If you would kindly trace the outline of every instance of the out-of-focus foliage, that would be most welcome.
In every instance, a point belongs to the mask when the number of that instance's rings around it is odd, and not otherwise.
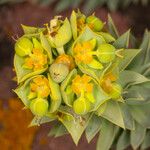
[[[10,4],[14,3],[18,3],[26,1],[24,0],[0,0],[0,4],[10,3]]]
[[[1,0],[0,3],[0,4],[11,3],[25,2],[27,1],[31,3],[35,3],[41,5],[49,5],[55,3],[56,3],[55,7],[55,11],[58,13],[63,11],[69,8],[78,8],[79,6],[83,6],[83,10],[85,13],[89,13],[93,11],[94,11],[95,8],[99,6],[103,6],[106,5],[110,11],[114,11],[118,9],[119,8],[125,8],[129,6],[131,4],[137,4],[148,5],[148,4],[150,1],[148,0]]]

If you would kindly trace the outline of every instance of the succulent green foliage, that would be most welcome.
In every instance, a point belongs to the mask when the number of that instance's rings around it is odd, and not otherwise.
[[[109,150],[113,142],[114,141],[118,131],[119,127],[118,127],[113,124],[112,124],[106,120],[103,120],[102,125],[99,136],[97,143],[97,145],[96,149],[99,150],[103,149],[104,150]]]
[[[109,150],[113,144],[117,150],[122,150],[131,145],[133,149],[145,149],[150,146],[148,141],[150,137],[150,121],[148,117],[150,116],[150,76],[149,67],[150,59],[149,55],[150,51],[150,34],[147,30],[140,46],[129,30],[120,36],[110,16],[108,16],[108,31],[103,30],[104,23],[94,15],[87,17],[79,11],[77,12],[73,11],[69,21],[67,18],[63,20],[58,16],[54,17],[50,22],[50,26],[46,25],[46,27],[42,28],[31,27],[23,25],[24,34],[21,38],[17,40],[15,51],[14,64],[19,85],[15,92],[25,105],[25,107],[30,109],[35,116],[29,126],[34,126],[49,122],[56,121],[48,136],[53,136],[57,137],[69,133],[76,145],[77,145],[84,131],[89,142],[99,133],[96,150]]]
[[[119,102],[113,101],[108,101],[104,112],[101,114],[102,117],[117,125],[118,126],[123,127],[121,128],[125,128],[125,126],[122,113],[121,111],[121,107],[119,106]]]
[[[123,130],[119,137],[119,140],[117,142],[116,149],[119,150],[123,150],[127,148],[130,144],[130,137],[129,139],[130,134],[129,131],[124,130],[124,132]]]
[[[90,142],[99,131],[101,128],[102,123],[101,118],[96,115],[93,115],[91,118],[85,131],[87,140],[88,140],[88,144]]]

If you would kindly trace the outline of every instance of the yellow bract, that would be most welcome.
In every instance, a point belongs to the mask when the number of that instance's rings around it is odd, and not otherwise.
[[[79,33],[82,32],[82,31],[85,26],[85,18],[83,17],[81,17],[77,19],[77,30]]]
[[[84,74],[82,77],[79,75],[78,75],[74,78],[72,82],[72,86],[71,86],[74,93],[78,94],[77,95],[82,93],[83,92],[91,93],[93,89],[93,85],[94,84],[90,83],[92,79],[90,76]]]
[[[33,69],[34,71],[39,70],[44,68],[44,67],[47,63],[47,56],[44,54],[43,53],[40,49],[33,49],[33,51],[31,55],[25,59],[25,62],[23,66],[28,69]]]
[[[92,62],[93,58],[92,53],[91,53],[93,49],[93,47],[92,43],[89,42],[91,41],[84,41],[86,42],[78,43],[77,43],[73,49],[74,55],[75,55],[75,59],[77,63],[81,63],[81,62],[85,64],[90,64],[88,63]]]
[[[37,94],[37,96],[44,98],[48,96],[50,93],[50,91],[49,82],[47,78],[40,76],[35,78],[34,78],[32,82],[31,81],[30,86],[31,92],[33,92]]]

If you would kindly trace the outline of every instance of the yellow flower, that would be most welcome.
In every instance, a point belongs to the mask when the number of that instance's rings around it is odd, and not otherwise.
[[[71,86],[74,93],[78,94],[77,95],[82,93],[83,92],[91,93],[93,89],[93,85],[94,84],[90,83],[92,79],[90,76],[84,74],[82,77],[79,75],[78,75],[74,78],[72,82],[72,86]]]
[[[25,62],[23,66],[28,69],[33,69],[34,71],[39,70],[44,68],[47,63],[47,56],[44,54],[43,53],[40,49],[33,49],[33,53],[30,55],[25,60]]]
[[[73,49],[74,54],[75,56],[75,61],[76,59],[77,63],[81,63],[81,62],[85,64],[88,64],[92,62],[93,58],[92,53],[93,48],[94,50],[93,45],[90,41],[84,41],[86,42],[78,43],[77,43]]]
[[[50,93],[50,91],[49,82],[47,78],[40,76],[35,78],[34,78],[32,82],[31,81],[30,86],[31,92],[35,93],[39,96],[43,98],[47,97]]]
[[[112,91],[113,85],[112,87],[112,82],[116,81],[117,79],[117,77],[111,72],[107,74],[106,74],[101,82],[101,85],[104,91],[108,93],[109,93]]]
[[[78,18],[77,19],[77,30],[79,33],[82,32],[82,31],[85,26],[85,18],[84,17],[80,17]]]

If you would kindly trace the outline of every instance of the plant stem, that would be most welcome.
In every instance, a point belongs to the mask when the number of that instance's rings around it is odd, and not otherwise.
[[[58,53],[60,54],[58,55],[64,54],[65,53],[63,45],[62,47],[56,48]]]

